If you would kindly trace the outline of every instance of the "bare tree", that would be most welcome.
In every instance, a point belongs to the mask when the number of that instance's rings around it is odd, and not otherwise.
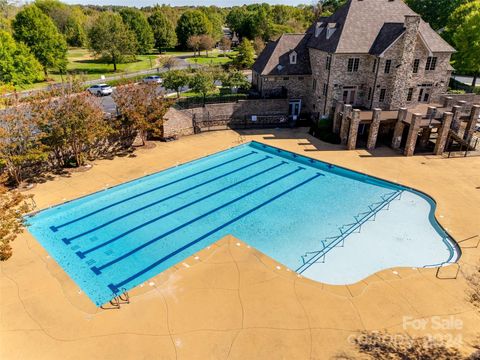
[[[201,37],[197,35],[193,35],[189,37],[187,41],[187,45],[189,49],[193,50],[194,54],[195,57],[197,52],[200,55],[199,51],[201,42]]]
[[[200,35],[200,41],[199,50],[204,50],[206,53],[207,58],[208,56],[208,52],[213,49],[213,47],[215,44],[215,42],[213,38],[209,35],[204,34],[206,35]]]
[[[222,37],[222,40],[221,38],[219,46],[222,51],[225,52],[230,50],[232,45],[232,42],[228,37],[224,36],[226,37]]]

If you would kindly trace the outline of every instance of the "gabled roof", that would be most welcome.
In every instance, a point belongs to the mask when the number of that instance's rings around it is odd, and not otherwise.
[[[331,53],[368,53],[372,51],[378,52],[380,48],[386,48],[401,35],[399,23],[403,25],[406,15],[416,15],[402,0],[348,0],[346,4],[329,17],[320,18],[307,32],[312,35],[307,46]],[[431,52],[454,52],[455,50],[436,33],[428,24],[421,20],[419,27],[420,35]],[[319,36],[315,37],[315,29],[320,21],[325,24],[335,24],[336,32],[327,40],[326,31],[322,31]]]
[[[373,55],[379,55],[383,53],[389,46],[403,34],[405,30],[403,23],[385,23],[378,34],[371,48],[370,49],[369,53]]]
[[[304,75],[311,74],[310,64],[308,50],[306,46],[309,36],[305,34],[283,34],[278,40],[268,43],[265,48],[256,60],[253,66],[254,71],[262,75]],[[289,56],[292,51],[297,52],[297,60],[295,64],[291,64]]]

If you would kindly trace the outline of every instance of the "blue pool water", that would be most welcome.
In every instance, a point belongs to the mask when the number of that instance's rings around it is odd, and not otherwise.
[[[339,234],[350,231],[353,225],[399,195],[405,188],[361,174],[257,143],[252,142],[90,195],[40,212],[28,219],[30,231],[95,304],[100,305],[110,300],[114,293],[130,289],[195,253],[226,235],[232,234],[290,268],[301,272],[317,259],[319,249],[325,249],[339,241]]]

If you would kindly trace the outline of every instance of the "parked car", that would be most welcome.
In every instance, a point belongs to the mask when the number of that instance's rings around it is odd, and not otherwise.
[[[147,84],[161,84],[163,80],[159,77],[161,76],[154,75],[150,75],[152,76],[148,76],[143,79],[143,82]]]
[[[111,95],[113,91],[112,87],[106,84],[97,84],[88,88],[87,91],[88,91],[92,94],[98,96]]]

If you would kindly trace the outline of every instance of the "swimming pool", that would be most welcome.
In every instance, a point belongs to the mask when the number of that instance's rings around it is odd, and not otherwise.
[[[433,201],[423,195],[398,185],[255,142],[251,142],[99,192],[44,210],[28,218],[29,230],[51,255],[97,306],[108,302],[115,294],[132,288],[230,233],[291,269],[322,281],[322,272],[317,266],[329,263],[328,256],[342,246],[347,249],[349,239],[359,233],[366,234],[371,223],[382,223],[381,217],[405,198],[411,197],[429,203],[425,208],[425,217],[414,229],[420,236],[408,234],[400,257],[396,246],[394,254],[389,254],[388,240],[383,240],[380,253],[381,267],[437,265],[456,260],[458,253],[454,243],[433,218]],[[351,283],[378,270],[367,263],[361,269],[327,270],[344,272],[332,277],[332,283]],[[375,251],[375,236],[368,236],[369,244],[365,251]],[[343,261],[364,255],[358,253],[349,255]],[[356,240],[354,244],[362,249],[362,240]],[[342,262],[341,253],[331,257]],[[400,209],[399,213],[406,213],[409,209]]]

